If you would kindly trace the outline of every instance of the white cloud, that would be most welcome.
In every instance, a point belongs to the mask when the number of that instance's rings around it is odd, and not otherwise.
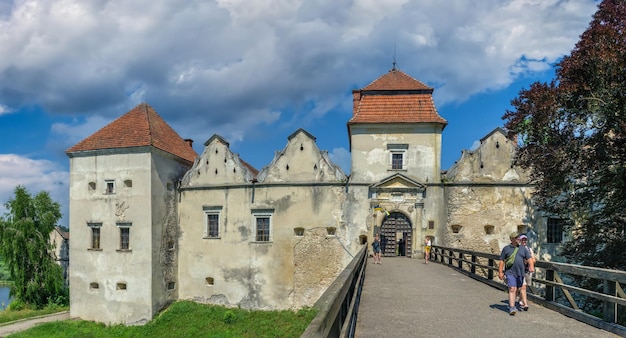
[[[47,191],[53,200],[61,204],[63,217],[59,225],[68,226],[68,191],[69,173],[57,164],[47,160],[37,160],[14,154],[0,154],[0,214],[4,215],[7,211],[4,204],[10,199],[14,197],[14,190],[19,185],[26,187],[30,194],[33,196],[42,191]]]
[[[14,112],[14,110],[7,106],[0,104],[0,115],[7,114]]]

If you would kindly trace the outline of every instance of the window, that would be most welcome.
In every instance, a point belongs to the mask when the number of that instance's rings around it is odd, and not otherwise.
[[[252,211],[254,219],[255,231],[255,241],[260,242],[267,242],[271,241],[271,218],[273,213],[273,209],[260,209]]]
[[[120,237],[119,250],[124,251],[130,251],[130,228],[132,224],[133,223],[126,223],[118,222],[117,225],[119,229]]]
[[[122,291],[127,290],[127,284],[125,283],[117,283],[116,285],[116,289]]]
[[[93,250],[100,250],[101,248],[101,241],[100,243],[101,237],[101,229],[102,223],[88,223],[87,225],[90,227],[91,231],[91,238],[90,249]]]
[[[220,215],[222,208],[221,206],[202,206],[205,214],[204,227],[204,231],[203,238],[220,238]]]
[[[100,249],[100,227],[91,227],[92,233],[91,248],[94,249]]]
[[[563,238],[563,220],[556,218],[547,218],[547,232],[546,237],[547,243],[561,243]]]
[[[298,228],[294,228],[294,235],[297,236],[304,236],[304,228],[300,227],[296,227]]]
[[[105,180],[105,194],[115,194],[115,181],[113,180]]]
[[[268,216],[262,217],[264,216],[259,216],[257,217],[256,218],[256,241],[269,241],[270,239],[270,217]]]
[[[387,148],[390,152],[390,170],[406,170],[406,160],[405,155],[408,148],[408,144],[387,144]]]
[[[403,154],[401,153],[392,153],[392,169],[395,170],[401,170],[403,167]]]

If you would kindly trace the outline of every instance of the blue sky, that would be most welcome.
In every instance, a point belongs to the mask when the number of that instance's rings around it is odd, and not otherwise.
[[[475,142],[504,123],[500,119],[519,90],[535,81],[550,81],[554,63],[572,50],[597,8],[597,0],[483,0],[479,1],[397,0],[263,0],[165,1],[79,0],[36,1],[32,0],[0,0],[0,203],[1,214],[16,185],[24,185],[33,194],[46,189],[62,206],[62,225],[68,225],[69,161],[64,151],[140,103],[148,102],[183,138],[193,138],[196,151],[201,154],[203,143],[216,133],[229,140],[231,149],[259,170],[270,163],[275,152],[283,149],[290,134],[302,127],[317,137],[318,148],[328,151],[332,159],[349,173],[350,158],[346,124],[352,113],[351,89],[362,88],[391,69],[394,56],[400,70],[435,88],[434,99],[440,115],[450,122],[443,133],[442,169],[447,169],[459,158],[463,149],[473,149]]]

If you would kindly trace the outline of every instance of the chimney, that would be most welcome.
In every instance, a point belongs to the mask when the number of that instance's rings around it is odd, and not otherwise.
[[[193,142],[193,140],[191,139],[184,139],[184,141],[188,143],[189,147],[192,148]]]

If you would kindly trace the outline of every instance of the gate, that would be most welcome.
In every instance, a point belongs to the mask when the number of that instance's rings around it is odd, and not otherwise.
[[[408,217],[401,213],[397,212],[393,212],[386,216],[381,226],[381,251],[383,257],[404,256],[411,257],[412,237],[412,226]]]

